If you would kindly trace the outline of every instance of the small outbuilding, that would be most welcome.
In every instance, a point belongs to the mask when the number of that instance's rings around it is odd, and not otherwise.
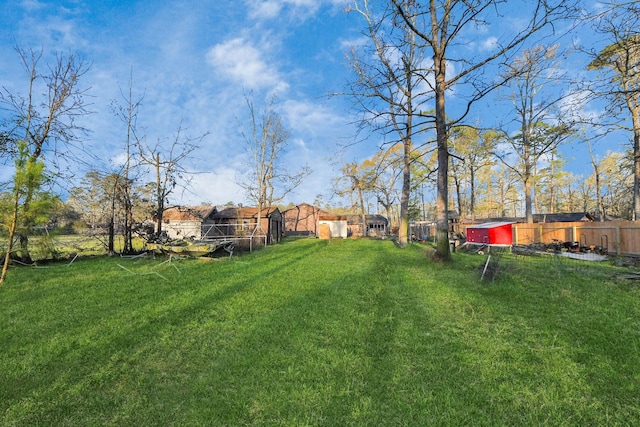
[[[283,226],[282,215],[278,208],[262,209],[259,216],[258,208],[254,207],[240,207],[236,208],[230,207],[212,214],[212,218],[214,223],[206,233],[206,237],[211,238],[224,238],[242,240],[246,240],[251,248],[253,240],[257,242],[263,241],[267,244],[270,244],[279,242],[283,231]],[[260,223],[258,226],[258,217],[260,217]]]
[[[168,208],[163,212],[162,223],[162,229],[170,239],[192,238],[198,240],[202,238],[202,228],[205,224],[213,222],[212,217],[217,211],[215,206],[202,205],[200,206],[176,206]]]
[[[468,226],[466,230],[466,239],[468,243],[484,244],[491,245],[500,245],[511,246],[513,243],[513,239],[512,222],[488,222],[485,223]]]
[[[330,213],[326,211],[306,203],[302,203],[286,210],[282,213],[284,225],[284,231],[286,235],[291,236],[301,235],[306,236],[318,236],[319,232],[319,217],[325,215],[330,215]]]
[[[320,239],[341,238],[348,238],[348,223],[347,216],[343,215],[337,215],[326,213],[319,215],[319,233],[318,235]]]
[[[363,233],[363,228],[362,215],[358,214],[346,215],[348,222],[349,236],[384,236],[388,234],[388,225],[389,223],[387,218],[381,215],[375,214],[365,214],[365,230]]]

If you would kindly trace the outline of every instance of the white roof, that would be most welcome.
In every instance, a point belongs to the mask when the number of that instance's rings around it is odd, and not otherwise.
[[[507,225],[511,225],[515,223],[513,222],[487,222],[485,223],[477,224],[468,226],[467,228],[495,228]]]

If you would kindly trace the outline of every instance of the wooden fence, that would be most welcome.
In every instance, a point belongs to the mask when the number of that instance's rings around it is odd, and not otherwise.
[[[556,240],[562,242],[577,242],[582,246],[600,246],[611,254],[622,255],[640,255],[640,221],[616,221],[614,222],[581,222],[559,223],[535,223],[531,224],[521,223],[516,223],[512,225],[514,245],[526,245],[536,243],[552,243]],[[461,231],[466,235],[466,228],[473,224],[460,224]]]

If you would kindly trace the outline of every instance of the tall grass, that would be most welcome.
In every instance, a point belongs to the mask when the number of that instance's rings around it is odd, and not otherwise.
[[[482,257],[456,253],[450,266],[431,263],[420,245],[400,250],[389,241],[349,240],[324,241],[301,239],[222,261],[101,258],[42,268],[12,269],[10,279],[0,290],[0,425],[559,425],[630,425],[640,423],[640,294],[637,286],[617,280],[615,267],[602,266],[603,274],[583,274],[578,270],[566,270],[561,277],[541,263],[532,275],[505,274],[490,282],[479,282]]]

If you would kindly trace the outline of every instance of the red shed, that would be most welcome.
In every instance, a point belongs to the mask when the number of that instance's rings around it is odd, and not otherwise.
[[[495,245],[513,245],[512,226],[512,222],[488,222],[467,227],[466,231],[467,235],[467,242],[471,243],[475,243]]]

